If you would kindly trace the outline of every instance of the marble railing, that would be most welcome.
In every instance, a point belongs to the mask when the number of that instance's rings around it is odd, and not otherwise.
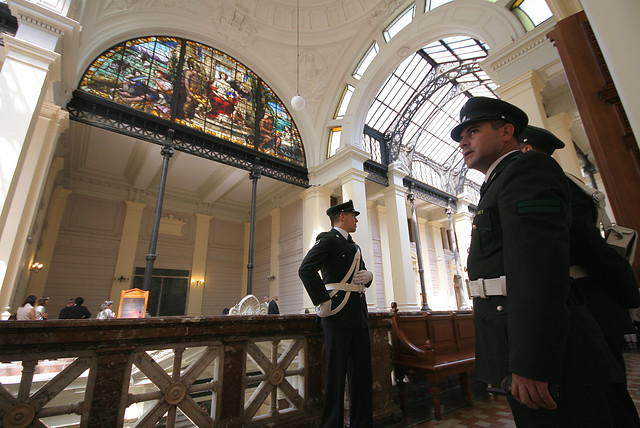
[[[261,427],[265,426],[294,427],[316,426],[322,410],[324,354],[321,328],[313,315],[251,316],[172,317],[131,320],[123,319],[107,320],[0,321],[0,418],[3,427],[49,426],[112,427],[154,427],[160,424],[169,427],[195,426],[202,427]],[[373,393],[376,425],[383,426],[400,418],[399,408],[394,402],[391,381],[392,363],[390,341],[391,319],[388,313],[374,313],[370,315],[374,378]]]

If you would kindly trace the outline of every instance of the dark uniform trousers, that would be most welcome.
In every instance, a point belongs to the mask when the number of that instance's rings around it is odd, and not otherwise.
[[[513,373],[529,378],[560,385],[561,394],[556,411],[533,410],[519,404],[511,396],[509,400],[517,427],[590,427],[631,426],[619,421],[621,395],[614,393],[624,387],[624,374],[607,345],[602,332],[569,278],[571,209],[568,183],[559,165],[548,155],[534,152],[522,153],[514,152],[503,159],[492,172],[473,221],[468,267],[470,279],[506,277],[507,296],[474,299],[474,316],[476,324],[476,364],[478,377],[489,384],[499,385],[503,378]]]
[[[369,428],[373,426],[371,353],[367,305],[364,293],[351,292],[345,305],[337,314],[320,319],[323,330],[327,363],[325,378],[325,393],[321,428],[344,428],[344,406],[345,380],[348,380],[350,409],[350,428]],[[327,301],[330,297],[324,283],[339,283],[349,270],[358,249],[356,244],[347,240],[336,229],[318,235],[316,243],[309,251],[302,262],[298,273],[314,305]],[[333,310],[344,300],[347,292],[340,291],[331,299]],[[366,269],[363,260],[355,271]],[[319,271],[323,272],[320,278]]]

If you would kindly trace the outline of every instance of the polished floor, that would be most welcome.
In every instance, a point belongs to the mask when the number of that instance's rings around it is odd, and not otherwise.
[[[490,396],[482,389],[482,384],[478,382],[473,385],[474,402],[472,407],[466,406],[459,388],[453,387],[443,392],[442,401],[443,418],[437,422],[433,416],[432,404],[428,396],[428,384],[415,380],[409,387],[408,399],[404,411],[405,421],[399,426],[415,428],[455,428],[470,427],[515,428],[515,424],[511,415],[509,407],[504,397]],[[638,409],[640,409],[640,347],[626,350],[624,355],[627,366],[628,389]],[[418,397],[428,397],[422,400]]]

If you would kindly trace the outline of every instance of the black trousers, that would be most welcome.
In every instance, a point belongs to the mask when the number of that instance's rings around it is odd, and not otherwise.
[[[562,396],[558,404],[558,409],[552,411],[541,409],[533,410],[517,402],[511,395],[507,396],[517,428],[640,428],[640,420],[634,403],[623,383],[614,384],[580,387],[576,387],[571,390],[562,389]]]
[[[372,371],[369,328],[347,328],[323,326],[327,363],[325,379],[325,392],[321,428],[344,428],[344,405],[345,379],[348,377],[350,408],[350,428],[369,428],[373,426],[372,391]]]

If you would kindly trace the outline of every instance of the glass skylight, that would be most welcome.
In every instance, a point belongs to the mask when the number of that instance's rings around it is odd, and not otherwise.
[[[369,66],[375,58],[379,51],[379,47],[377,43],[378,42],[374,42],[368,50],[367,52],[356,68],[353,74],[353,77],[360,80]]]
[[[400,14],[396,20],[383,31],[383,35],[386,42],[388,42],[403,29],[412,22],[415,15],[415,4],[410,7]]]
[[[367,114],[366,125],[388,137],[402,128],[402,154],[410,159],[411,167],[410,173],[413,178],[449,193],[454,192],[448,178],[453,173],[458,173],[464,169],[462,156],[457,143],[450,138],[450,130],[457,125],[459,111],[468,98],[474,96],[496,97],[494,91],[497,86],[476,64],[488,55],[488,46],[479,40],[466,37],[450,37],[429,44],[404,60],[392,73],[381,87]],[[466,178],[479,186],[483,179],[483,174],[473,170],[466,172]],[[448,80],[437,79],[446,73]]]

